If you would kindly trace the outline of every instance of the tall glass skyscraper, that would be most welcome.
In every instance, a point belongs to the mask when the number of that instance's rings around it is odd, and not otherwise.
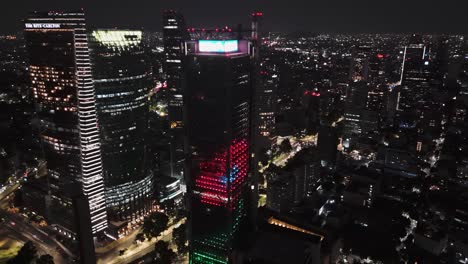
[[[92,229],[94,234],[107,228],[107,216],[105,208],[104,183],[102,175],[101,152],[95,102],[95,93],[90,60],[86,30],[85,16],[83,11],[75,12],[34,12],[26,19],[24,32],[29,58],[29,69],[32,89],[36,104],[38,117],[41,122],[41,137],[43,144],[45,157],[49,173],[50,193],[48,200],[50,212],[49,218],[66,232],[74,232],[73,225],[72,201],[68,189],[70,185],[79,184],[89,203]]]
[[[127,30],[95,30],[90,35],[90,42],[92,53],[93,73],[97,99],[97,106],[102,148],[102,154],[107,207],[109,219],[122,221],[127,220],[135,220],[142,216],[150,210],[153,198],[153,176],[147,167],[145,134],[148,126],[148,93],[152,86],[151,75],[151,68],[145,56],[141,31]]]
[[[236,248],[247,228],[250,202],[250,193],[249,174],[251,151],[250,146],[253,87],[252,77],[253,73],[253,56],[251,52],[251,42],[238,40],[200,40],[186,43],[187,49],[184,61],[184,94],[186,101],[184,108],[184,123],[186,127],[186,178],[188,186],[189,202],[190,259],[191,263],[228,263],[232,255],[232,250]]]

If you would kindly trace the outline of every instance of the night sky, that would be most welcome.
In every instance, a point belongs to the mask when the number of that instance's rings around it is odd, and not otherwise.
[[[2,14],[0,18],[0,32],[11,33],[21,29],[21,20],[29,11],[38,10],[65,10],[85,8],[88,19],[88,24],[92,27],[142,28],[161,32],[161,10],[166,9],[173,9],[180,10],[185,16],[189,26],[200,27],[214,27],[248,22],[248,15],[252,10],[257,9],[264,12],[264,30],[275,31],[346,32],[350,33],[365,32],[423,32],[446,33],[468,33],[468,0],[321,0],[190,0],[80,0],[2,0]]]

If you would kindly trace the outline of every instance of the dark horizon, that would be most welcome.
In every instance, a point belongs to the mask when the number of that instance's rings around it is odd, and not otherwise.
[[[419,0],[408,2],[401,0],[382,2],[363,0],[358,3],[340,0],[318,2],[302,0],[278,1],[238,1],[228,8],[213,0],[196,1],[186,0],[175,0],[170,3],[153,2],[149,3],[143,0],[125,1],[121,0],[111,1],[98,1],[85,0],[76,3],[53,0],[37,1],[26,0],[8,3],[7,11],[0,19],[0,32],[7,34],[22,30],[21,22],[30,11],[67,10],[85,9],[89,26],[95,28],[143,28],[150,31],[162,31],[162,10],[167,9],[179,10],[186,18],[189,27],[217,27],[249,23],[249,15],[252,11],[259,10],[264,12],[263,30],[274,32],[346,33],[403,33],[468,34],[468,18],[464,13],[468,3],[458,3],[452,0],[429,3]]]

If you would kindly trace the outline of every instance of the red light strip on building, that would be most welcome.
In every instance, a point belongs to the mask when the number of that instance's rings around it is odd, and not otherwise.
[[[234,140],[229,148],[230,166],[229,172],[226,171],[227,152],[223,151],[215,153],[214,158],[208,161],[200,163],[200,171],[195,180],[196,193],[200,194],[200,201],[205,204],[216,206],[226,206],[232,210],[241,196],[242,188],[246,178],[248,169],[248,145],[246,139],[241,139],[239,140]]]

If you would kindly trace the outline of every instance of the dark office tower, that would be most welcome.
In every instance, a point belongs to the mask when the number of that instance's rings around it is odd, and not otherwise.
[[[382,87],[378,87],[369,91],[368,94],[366,105],[366,109],[370,111],[373,111],[379,113],[384,109],[384,105],[385,91]]]
[[[318,137],[317,148],[318,146],[319,159],[322,167],[333,167],[336,162],[338,139],[337,131],[336,127],[326,126],[321,126],[319,130]]]
[[[275,116],[276,98],[276,94],[278,89],[279,83],[278,73],[275,71],[274,66],[269,64],[270,63],[265,63],[264,69],[260,71],[260,78],[261,88],[257,89],[256,94],[256,105],[258,113],[258,133],[262,136],[267,137],[272,136],[275,126]]]
[[[461,61],[461,68],[458,76],[457,77],[457,81],[459,84],[460,88],[457,96],[458,96],[468,102],[468,43],[466,43],[463,50],[465,55],[464,55],[462,60]]]
[[[95,247],[93,242],[92,229],[90,218],[90,214],[88,201],[79,189],[74,186],[69,186],[68,191],[70,192],[70,196],[72,200],[74,217],[74,228],[76,231],[78,243],[79,263],[86,264],[92,264],[96,263]]]
[[[363,45],[354,47],[351,61],[350,70],[350,81],[367,81],[369,76],[370,70],[369,66],[370,62],[371,45]]]
[[[142,41],[142,32],[131,30],[95,30],[89,36],[92,53],[93,73],[97,100],[96,102],[100,128],[103,169],[107,209],[109,218],[115,220],[135,220],[150,210],[153,191],[153,175],[149,171],[146,162],[146,148],[145,135],[148,124],[148,100],[147,95],[152,86],[151,75],[151,69],[145,56]]]
[[[64,186],[76,182],[80,183],[83,194],[87,197],[90,209],[91,222],[93,234],[107,228],[107,220],[102,172],[100,144],[95,105],[95,94],[88,45],[84,12],[34,12],[26,19],[24,33],[29,56],[31,85],[35,99],[38,117],[41,121],[41,134],[47,166],[49,171],[50,193],[50,219],[67,232],[74,233],[71,219],[72,213],[72,201],[70,195],[64,190]]]
[[[295,180],[293,175],[287,174],[268,181],[267,190],[267,194],[266,207],[271,210],[281,213],[288,213],[294,205],[295,195]]]
[[[401,87],[398,110],[410,110],[420,100],[424,98],[425,94],[429,91],[430,67],[430,62],[428,56],[428,50],[420,37],[414,35],[412,36],[408,45],[404,47],[401,80]]]
[[[165,56],[164,67],[164,71],[166,75],[167,87],[169,90],[169,103],[168,107],[170,123],[171,128],[178,128],[182,127],[183,113],[183,93],[180,79],[182,62],[181,61],[183,55],[182,48],[184,41],[189,40],[189,36],[184,18],[181,13],[173,10],[165,10],[163,13],[163,27],[164,49]]]
[[[367,103],[369,88],[366,82],[354,82],[349,84],[346,95],[344,114],[344,129],[345,139],[360,135],[363,127],[362,125],[363,113],[366,107]]]
[[[313,89],[304,91],[304,95],[302,99],[302,103],[305,111],[305,118],[306,126],[305,126],[307,134],[312,134],[317,133],[320,125],[320,97],[321,95],[318,88]]]
[[[186,98],[184,109],[184,122],[186,126],[186,173],[189,196],[190,244],[190,263],[228,263],[231,259],[232,250],[238,246],[248,227],[248,209],[250,205],[249,165],[251,153],[250,145],[251,114],[253,91],[252,82],[253,56],[250,50],[250,42],[239,40],[201,40],[187,42],[188,48],[184,63],[184,94]]]
[[[393,57],[386,53],[382,50],[380,50],[380,53],[372,53],[369,62],[369,77],[368,82],[373,86],[379,86],[386,85],[389,83],[396,83],[400,78],[399,72],[394,71],[394,65]]]
[[[320,104],[319,108],[320,112],[320,125],[331,125],[334,121],[338,119],[341,114],[340,111],[336,111],[336,109],[342,108],[341,100],[342,96],[341,92],[337,90],[332,90],[328,85],[320,89]]]
[[[386,112],[385,105],[385,98],[388,96],[389,92],[386,86],[379,86],[369,90],[367,97],[366,106],[365,108],[369,115],[375,115],[379,124],[384,121],[384,117],[388,117],[388,113]]]

